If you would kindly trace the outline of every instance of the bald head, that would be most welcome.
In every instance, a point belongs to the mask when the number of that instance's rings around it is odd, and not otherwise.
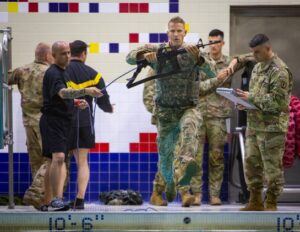
[[[68,43],[64,41],[58,41],[54,43],[53,42],[52,49],[52,56],[53,54],[55,64],[63,68],[65,68],[69,62],[70,56],[70,50],[69,43]]]
[[[45,43],[39,43],[36,48],[35,51],[35,61],[40,62],[42,62],[51,63],[52,59],[50,58],[52,58],[50,45],[49,45]]]

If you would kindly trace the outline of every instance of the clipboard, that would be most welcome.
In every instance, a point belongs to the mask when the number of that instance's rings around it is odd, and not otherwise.
[[[248,109],[257,109],[257,107],[247,101],[240,98],[237,94],[235,90],[231,88],[217,88],[216,91],[218,94],[224,97],[232,102],[236,105],[238,104],[242,105]]]

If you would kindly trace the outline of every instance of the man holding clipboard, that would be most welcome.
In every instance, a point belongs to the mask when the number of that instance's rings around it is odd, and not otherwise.
[[[289,111],[288,107],[289,103],[292,86],[292,75],[287,66],[273,51],[269,38],[263,34],[257,34],[252,39],[249,44],[257,63],[253,69],[249,88],[249,92],[237,89],[236,94],[243,100],[248,102],[258,109],[248,109],[244,106],[238,105],[239,110],[247,110],[246,152],[245,163],[245,172],[248,189],[250,192],[250,197],[249,202],[241,211],[277,211],[277,199],[283,189],[284,179],[283,173],[282,158],[284,150],[286,132],[288,127]],[[237,64],[242,65],[248,61],[241,56],[237,58],[233,59],[229,66],[230,74],[235,71]],[[265,178],[267,185],[266,198],[264,204],[262,200],[262,193]]]

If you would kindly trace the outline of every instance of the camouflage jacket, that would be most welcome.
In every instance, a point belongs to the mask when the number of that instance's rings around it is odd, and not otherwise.
[[[24,126],[39,126],[39,121],[41,114],[40,110],[43,104],[42,89],[42,85],[44,74],[48,68],[48,65],[45,63],[33,62],[33,63],[17,68],[10,73],[9,78],[9,85],[17,84],[21,95],[21,102],[23,121]]]
[[[249,102],[255,105],[259,109],[255,110],[248,110],[247,113],[248,118],[247,123],[247,128],[258,131],[273,132],[286,132],[288,127],[289,109],[288,109],[292,87],[293,78],[286,64],[279,58],[275,55],[271,61],[267,63],[263,63],[261,62],[256,64],[252,72],[249,89]]]
[[[154,114],[155,110],[155,104],[154,100],[155,94],[155,80],[152,80],[144,83],[143,96],[143,102],[148,112],[150,112],[152,115],[151,122],[154,126],[155,125],[157,124],[157,120]],[[147,72],[147,77],[155,75],[155,71],[153,69],[149,69],[148,74]]]
[[[165,94],[167,89],[164,89],[167,85],[172,94],[180,95],[180,96],[171,96],[170,99],[173,97],[179,100],[181,96],[184,92],[188,92],[185,94],[192,94],[189,92],[193,92],[193,88],[187,88],[187,85],[181,89],[179,84],[181,80],[185,74],[174,74],[167,78],[160,80],[155,80],[155,99],[157,100],[160,94]],[[211,88],[220,85],[219,80],[215,76],[215,71],[203,56],[199,56],[199,59],[203,61],[197,65],[195,69],[195,74],[197,74],[195,79],[199,79],[197,75],[201,71],[205,72],[210,78],[210,79],[200,84],[200,87],[207,91]],[[158,50],[158,47],[153,46],[153,50],[144,46],[130,52],[127,57],[127,62],[130,64],[135,64],[137,59],[139,55],[145,53]],[[199,81],[197,81],[197,85],[195,87],[197,90],[196,100],[198,104],[199,94]],[[153,63],[152,67],[154,71],[152,74],[155,74],[157,71],[157,65]],[[163,86],[164,88],[160,88],[162,82],[168,82],[168,84]],[[179,56],[177,58],[179,61],[184,63],[184,59]],[[184,43],[182,47],[187,46]],[[170,70],[172,69],[169,66]]]
[[[200,88],[200,95],[198,108],[204,117],[215,118],[213,117],[220,118],[227,118],[231,116],[232,112],[232,103],[228,100],[221,96],[216,93],[216,88],[210,88],[207,92]],[[216,72],[220,71],[228,66],[231,60],[228,56],[223,55],[219,60],[214,60],[210,57],[208,53],[204,54],[214,68],[215,68]],[[231,76],[225,82],[215,87],[223,87],[230,88],[231,84]],[[200,81],[202,82],[210,79],[204,72],[200,72]]]

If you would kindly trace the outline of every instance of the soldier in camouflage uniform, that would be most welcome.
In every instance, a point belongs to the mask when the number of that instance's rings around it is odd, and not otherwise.
[[[224,155],[223,153],[225,144],[227,140],[226,119],[230,117],[231,115],[232,104],[226,99],[216,93],[216,88],[206,91],[200,91],[200,95],[199,104],[197,108],[201,113],[203,117],[203,124],[201,125],[200,134],[199,147],[197,155],[197,162],[200,167],[196,177],[192,178],[191,187],[192,191],[195,197],[194,205],[200,205],[202,197],[202,176],[203,172],[202,168],[203,154],[203,149],[207,139],[209,146],[209,167],[208,171],[209,181],[210,205],[220,205],[221,201],[219,197],[222,181],[223,183],[224,165]],[[230,62],[230,58],[227,56],[222,54],[222,48],[224,44],[223,37],[224,39],[224,33],[216,28],[209,33],[209,41],[214,41],[221,40],[222,42],[218,44],[209,45],[209,53],[205,53],[206,57],[212,64],[216,70],[218,72],[227,67]],[[231,78],[229,78],[218,87],[230,87],[231,83]],[[204,72],[200,72],[200,80],[203,81],[210,79]]]
[[[287,131],[289,115],[289,110],[288,110],[293,78],[287,66],[277,55],[273,53],[269,38],[263,34],[258,34],[253,37],[249,44],[252,49],[254,57],[258,63],[254,67],[250,81],[249,92],[238,90],[238,94],[242,99],[247,100],[258,108],[254,110],[247,110],[246,152],[245,163],[245,172],[248,189],[250,192],[250,200],[246,207],[242,208],[243,211],[258,211],[262,210],[273,211],[277,210],[277,199],[282,191],[284,182],[282,159],[284,151],[285,137]],[[245,63],[248,58],[242,57],[238,57],[231,62],[229,69],[233,70],[238,63]],[[265,177],[267,184],[267,189],[265,201],[265,208],[262,199],[263,181]],[[244,109],[240,105],[239,109]]]
[[[169,43],[158,47],[150,45],[146,45],[130,52],[127,57],[127,62],[131,64],[135,64],[137,60],[145,58],[149,62],[156,73],[169,72],[173,69],[174,61],[168,61],[163,64],[157,62],[156,54],[159,48],[175,49],[184,48],[189,52],[175,57],[181,69],[182,73],[172,74],[169,78],[156,79],[155,84],[156,89],[155,102],[156,106],[155,111],[155,115],[157,118],[158,132],[159,164],[159,169],[166,184],[166,188],[167,196],[176,196],[175,191],[175,186],[180,191],[183,207],[188,207],[194,202],[194,198],[189,192],[191,179],[196,173],[198,167],[195,158],[198,147],[198,135],[202,118],[200,113],[196,109],[199,97],[199,85],[198,74],[200,69],[205,70],[208,75],[215,76],[210,67],[210,66],[200,54],[199,49],[195,46],[187,45],[182,42],[186,32],[184,28],[185,22],[179,17],[175,17],[170,20],[168,24],[168,31]],[[159,196],[162,196],[160,191]]]
[[[35,61],[27,65],[17,68],[10,73],[9,78],[9,85],[17,84],[21,95],[21,102],[23,121],[26,133],[26,143],[29,156],[32,178],[38,177],[35,185],[30,186],[26,192],[23,199],[24,203],[31,205],[32,204],[36,206],[40,203],[43,196],[44,172],[45,167],[40,169],[41,165],[45,166],[44,160],[42,155],[41,134],[40,136],[39,122],[41,115],[40,109],[41,109],[43,101],[42,92],[42,85],[44,74],[53,60],[51,53],[51,49],[49,45],[42,43],[37,45],[35,52]]]

